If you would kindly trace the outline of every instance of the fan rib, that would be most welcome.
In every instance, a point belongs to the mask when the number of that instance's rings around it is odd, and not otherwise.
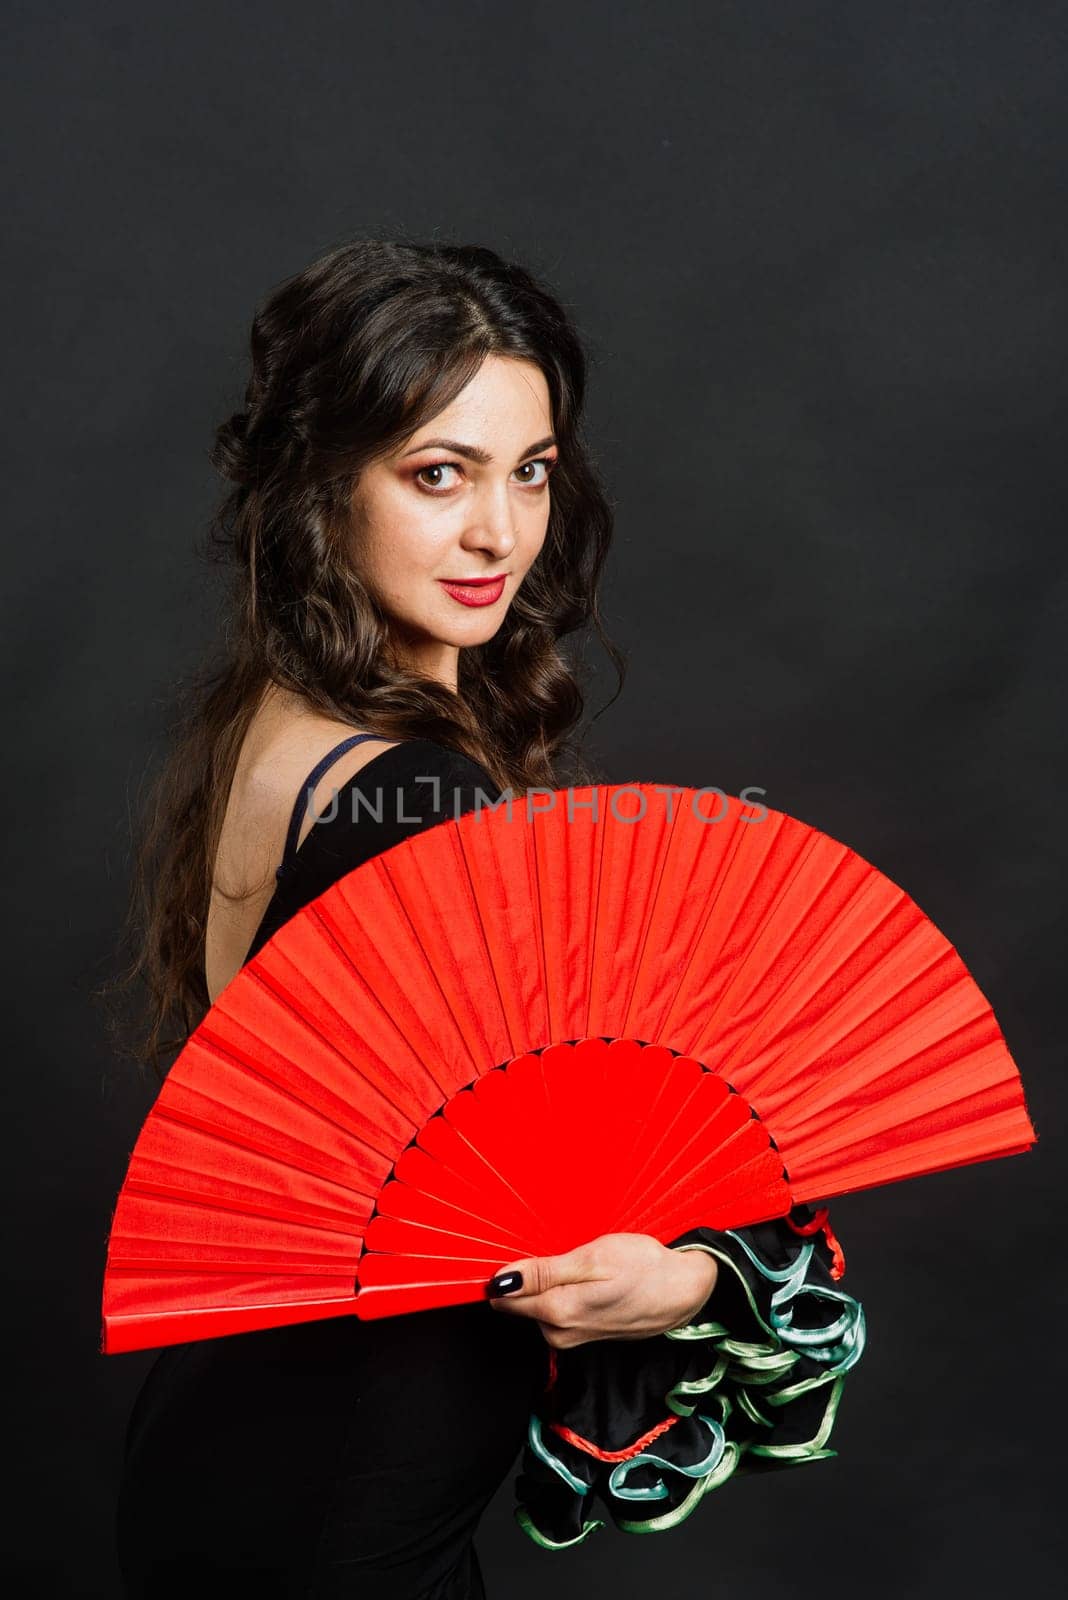
[[[760,1077],[759,1092],[770,1114],[779,1114],[784,1096],[789,1094],[795,1079],[807,1075],[810,1084],[813,1058],[819,1062],[822,1069],[819,1088],[806,1086],[803,1110],[819,1114],[838,1100],[843,1086],[851,1097],[874,1085],[899,1080],[907,1085],[918,1075],[907,1071],[933,1047],[930,1040],[931,1020],[921,1012],[904,1017],[859,1045],[855,1051],[836,1064],[832,1057],[847,1052],[850,1038],[866,1029],[870,1036],[884,1006],[880,1007],[826,1043],[817,1055],[798,1056],[794,1048],[779,1061],[797,1064],[793,1075],[777,1075],[774,1084],[768,1071]],[[892,1039],[898,1052],[905,1049],[910,1035],[917,1035],[927,1041],[909,1055],[896,1054],[889,1068],[874,1061],[869,1077],[860,1075],[867,1070],[859,1065],[864,1057],[885,1049],[887,1039]],[[983,1012],[938,1035],[940,1047],[980,1027],[987,1033],[992,1013]],[[972,998],[967,987],[953,982],[923,1008],[935,1012],[935,1020],[946,1011],[945,1000],[960,986],[963,1001]],[[896,1007],[911,984],[885,1003]],[[968,1055],[973,1055],[992,1041],[986,1036]],[[883,1097],[892,1092],[883,1087]],[[825,1014],[830,1018],[833,1008]]]
[[[659,907],[661,891],[668,876],[668,868],[675,842],[681,835],[678,826],[682,808],[671,817],[662,838],[662,847],[658,853],[659,869],[655,884],[647,896],[644,923],[639,946],[622,1006],[622,1035],[627,1036],[629,1032],[629,1022],[636,992],[643,976],[649,941]]]
[[[470,1142],[459,1127],[454,1124],[450,1124],[455,1135],[494,1176],[501,1185],[512,1194],[515,1199],[528,1214],[536,1226],[538,1221],[537,1213],[533,1210],[528,1200],[518,1192],[489,1159]]]
[[[799,907],[788,929],[782,926],[783,918],[776,919],[776,913],[785,906],[791,893],[806,870],[813,862],[819,868],[822,853],[820,838],[802,840],[796,854],[780,880],[767,907],[763,927],[749,941],[744,953],[733,969],[728,984],[718,998],[715,1012],[710,1020],[714,1023],[716,1012],[730,1006],[733,991],[748,984],[749,971],[755,966],[759,969],[766,945],[774,935],[776,961],[781,962],[783,952],[795,941],[800,948],[796,962],[769,997],[772,1002],[778,997],[778,989],[797,976],[811,959],[813,947],[804,948],[796,936],[806,914],[804,907]],[[849,860],[844,851],[832,861],[820,887],[820,894],[825,895],[838,878],[848,874]],[[852,901],[863,898],[872,881],[862,882],[846,902],[843,920]]]
[[[827,1074],[829,1082],[846,1071],[856,1075],[858,1055],[868,1054],[891,1037],[897,1050],[905,1051],[914,1037],[924,1042],[911,1053],[898,1055],[889,1071],[897,1078],[931,1048],[932,1017],[924,1014],[931,1011],[936,1022],[947,1009],[946,1001],[959,989],[962,1002],[970,1002],[973,998],[966,985],[954,982],[924,1006],[923,1011],[900,1018],[874,1038],[870,1037],[841,1067],[833,1068]],[[990,1014],[981,1012],[966,1017],[954,1027],[938,1033],[938,1046],[965,1039],[972,1031],[981,1031],[987,1044],[990,1034]],[[822,1062],[833,1054],[849,1050],[849,1040],[864,1030],[870,1033],[885,1006],[879,1006],[861,1021],[830,1039],[818,1058]],[[907,993],[911,983],[886,1005],[900,1005],[900,995]],[[819,1095],[813,1094],[805,1103],[819,1104]],[[865,1082],[878,1082],[876,1077]]]
[[[703,916],[697,922],[687,952],[673,973],[673,982],[676,999],[683,991],[697,952],[703,945],[706,931],[717,913],[724,883],[730,880],[734,863],[742,849],[742,837],[736,833],[729,837],[721,859],[717,861],[715,881],[710,885],[709,899]],[[677,1031],[672,1024],[676,1004],[669,998],[667,1002],[667,1013],[659,1018],[655,1031],[657,1038],[671,1037]],[[644,1026],[638,1017],[632,1016],[632,1008],[627,1009],[621,1031],[625,1034],[643,1030]],[[633,991],[637,993],[637,976]],[[689,1041],[685,1041],[686,1048],[691,1048]],[[721,936],[719,943],[721,948],[724,941]],[[705,822],[702,826],[713,826]]]
[[[767,1013],[777,1007],[783,1006],[796,986],[804,989],[814,953],[819,950],[820,945],[796,940],[799,956],[788,970],[782,954],[789,946],[801,923],[795,922],[789,933],[776,928],[778,939],[774,968],[777,980],[766,995],[761,986],[758,1012],[747,1034],[732,1034],[730,1058],[745,1055],[748,1043],[766,1024]],[[714,1035],[719,1016],[732,1004],[732,998],[743,984],[746,968],[753,954],[753,949],[762,942],[759,936],[752,941],[751,949],[731,973],[712,1010],[702,1019],[704,1028]],[[826,989],[857,955],[857,946],[846,949],[839,963],[816,990],[804,995],[811,1007],[815,995]],[[862,880],[844,904],[841,914],[843,920],[862,903],[865,897],[871,898],[876,888],[871,882]],[[824,882],[824,892],[849,870],[850,864],[845,857],[836,862]],[[867,939],[871,941],[900,908],[891,905],[868,932]],[[795,865],[794,878],[799,875],[807,863],[799,860]],[[774,904],[780,904],[791,886],[787,883]],[[837,934],[841,928],[836,916],[834,930]],[[848,995],[842,999],[856,998]]]
[[[782,901],[784,879],[788,887],[803,867],[806,854],[815,849],[815,842],[802,838],[795,844],[785,822],[777,817],[770,845],[751,862],[747,843],[751,835],[738,834],[730,840],[712,892],[712,897],[698,936],[692,945],[664,1023],[665,1028],[676,1027],[676,1018],[687,996],[687,979],[699,952],[710,968],[716,956],[735,939],[737,926],[747,909],[747,894],[737,891],[734,905],[721,920],[721,906],[725,893],[735,892],[736,879],[743,876],[748,880],[779,852],[783,858],[775,863],[780,873],[774,884],[770,879],[765,901],[764,926],[771,925],[773,908]],[[703,1009],[702,1020],[705,1032],[714,1036],[716,1025],[739,981],[739,969],[746,963],[745,942],[743,938],[741,958],[731,965],[725,984],[711,1003]],[[714,950],[705,948],[706,934],[711,925],[720,924]]]
[[[584,986],[585,1006],[582,1015],[581,1032],[583,1036],[590,1036],[593,996],[592,974],[597,970],[598,935],[602,932],[599,913],[602,902],[602,891],[605,880],[604,863],[609,829],[606,823],[599,828],[599,838],[596,851],[596,879],[591,899],[592,911],[587,910],[592,936],[589,940],[589,946]],[[599,808],[608,792],[607,786],[596,786],[596,803]]]
[[[660,1152],[664,1146],[669,1144],[675,1130],[690,1111],[692,1103],[700,1092],[701,1078],[699,1074],[682,1102],[677,1108],[657,1145],[645,1154],[641,1165],[632,1171],[629,1183],[621,1195],[620,1208],[624,1213],[630,1207],[635,1190],[640,1189],[647,1183],[650,1170],[655,1171],[659,1164]],[[656,1098],[658,1102],[670,1075],[665,1072],[661,1089]]]
[[[473,904],[487,964],[492,974],[500,1013],[503,1018],[509,1042],[509,1055],[516,1054],[522,1048],[524,1043],[516,1040],[510,1008],[507,1003],[501,982],[492,942],[489,938],[471,859],[462,830],[459,830],[458,850],[467,879],[471,900]],[[507,887],[502,876],[500,859],[496,851],[489,851],[489,858],[493,863],[497,886],[503,898],[507,898]],[[479,1076],[486,1070],[483,1063]]]
[[[452,1008],[437,971],[417,930],[409,908],[399,894],[394,877],[388,862],[383,862],[383,873],[393,895],[401,918],[406,922],[423,959],[425,971],[436,988],[445,1011],[452,1013]],[[484,1069],[484,1064],[476,1058],[472,1050],[470,1041],[465,1031],[458,1027],[470,1066],[476,1076]]]
[[[199,1122],[191,1116],[160,1106],[159,1111],[159,1120],[181,1127],[186,1127],[225,1146],[258,1155],[277,1165],[302,1176],[310,1174],[335,1184],[351,1193],[363,1196],[365,1192],[352,1183],[311,1165],[298,1166],[296,1162],[288,1160],[262,1145],[255,1145],[236,1138],[214,1125]],[[318,1153],[311,1146],[306,1146],[309,1163],[317,1158]],[[347,1134],[356,1143],[363,1143],[355,1134]],[[383,1152],[372,1152],[379,1156]]]
[[[354,1060],[340,1049],[337,1041],[324,1034],[316,1018],[310,1016],[305,1008],[298,1004],[280,982],[261,965],[251,966],[258,981],[296,1021],[300,1021],[329,1048],[348,1067],[362,1078],[372,1092],[387,1099],[386,1086],[400,1107],[411,1097],[415,1085],[401,1081],[380,1052],[375,1052],[382,1083],[376,1083],[363,1072]],[[306,927],[315,927],[324,942],[335,950],[378,1012],[378,1018],[392,1029],[400,1045],[407,1050],[410,1044],[395,1023],[392,1013],[355,965],[350,954],[338,939],[329,919],[312,903],[304,909]],[[316,997],[336,1020],[338,1032],[357,1045],[364,1044],[327,996],[315,988]],[[427,1075],[438,1088],[437,1082],[427,1070]]]
[[[267,1220],[282,1220],[349,1236],[358,1233],[353,1217],[342,1212],[333,1213],[327,1208],[297,1200],[288,1205],[281,1204],[268,1192],[247,1184],[240,1185],[241,1192],[230,1197],[200,1193],[177,1184],[134,1175],[129,1184],[130,1193],[167,1199],[210,1212],[236,1212],[242,1215]],[[362,1195],[369,1214],[374,1202],[374,1196]],[[171,1168],[176,1172],[183,1172],[182,1168]],[[257,1200],[259,1204],[249,1204],[250,1200]]]
[[[410,1196],[414,1195],[427,1200],[426,1192],[416,1190],[399,1178],[393,1178],[383,1186],[373,1215],[364,1234],[365,1245],[369,1248],[368,1237],[372,1228],[380,1219],[420,1227],[438,1226],[426,1218],[411,1214]],[[471,1226],[488,1226],[488,1219],[484,1216],[470,1212],[453,1202],[430,1196],[435,1211],[450,1218],[454,1214],[460,1220],[449,1224],[464,1237]],[[507,1240],[510,1253],[517,1256],[526,1253],[526,1242],[513,1231],[499,1227],[497,1231],[497,1242]]]
[[[392,1158],[390,1151],[380,1149],[343,1122],[332,1116],[320,1105],[303,1098],[265,1068],[259,1068],[235,1055],[210,1031],[198,1029],[194,1036],[205,1050],[236,1069],[266,1084],[294,1103],[320,1117],[322,1121],[348,1137],[363,1143],[376,1154],[388,1160]],[[195,1077],[174,1079],[174,1081],[199,1091],[200,1085]],[[328,1090],[324,1090],[329,1099],[337,1098]],[[349,1065],[339,1052],[335,1052],[345,1065]],[[286,1061],[299,1073],[297,1064]],[[177,1071],[177,1062],[170,1077]],[[364,1077],[354,1068],[357,1076]],[[161,1094],[166,1090],[168,1079]]]

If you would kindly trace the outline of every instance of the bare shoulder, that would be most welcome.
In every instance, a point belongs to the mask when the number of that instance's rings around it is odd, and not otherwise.
[[[239,968],[275,890],[275,871],[282,858],[291,815],[299,791],[318,762],[343,739],[362,730],[310,711],[293,697],[274,690],[265,696],[245,737],[228,798],[217,851],[205,943],[205,973],[212,1001]],[[305,809],[297,842],[303,842],[319,813],[328,806],[334,788],[354,778],[373,758],[402,741],[374,737],[346,750],[321,776]]]
[[[247,735],[235,773],[223,836],[229,823],[234,822],[233,840],[258,840],[276,863],[281,857],[290,818],[298,793],[317,763],[341,741],[362,730],[307,709],[294,697],[275,690],[262,706]],[[370,760],[401,741],[377,738],[364,740],[338,757],[321,777],[306,806],[297,843],[303,841],[334,788],[355,776]]]

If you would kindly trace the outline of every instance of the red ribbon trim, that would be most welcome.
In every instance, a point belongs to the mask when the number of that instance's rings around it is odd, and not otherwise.
[[[680,1420],[679,1415],[672,1415],[651,1429],[630,1446],[625,1449],[617,1451],[605,1451],[564,1425],[554,1422],[548,1424],[554,1432],[577,1448],[604,1462],[619,1462],[629,1459],[638,1454],[646,1447]]]
[[[824,1207],[819,1209],[810,1221],[803,1224],[796,1222],[789,1215],[785,1219],[793,1231],[800,1236],[809,1236],[821,1230],[832,1255],[832,1262],[829,1269],[831,1278],[838,1281],[844,1274],[846,1265],[843,1250],[829,1223],[828,1216],[828,1208]]]
[[[678,1415],[674,1414],[652,1428],[628,1448],[617,1451],[606,1451],[562,1423],[551,1421],[547,1424],[551,1430],[575,1447],[604,1462],[617,1462],[629,1459],[641,1452],[644,1448],[680,1420]],[[549,1376],[544,1392],[547,1396],[555,1385],[557,1374],[557,1353],[555,1347],[548,1346]]]

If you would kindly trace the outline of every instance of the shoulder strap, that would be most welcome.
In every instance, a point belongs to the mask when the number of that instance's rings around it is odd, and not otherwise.
[[[337,759],[349,749],[368,739],[379,739],[383,736],[370,733],[352,735],[342,741],[321,758],[308,775],[297,796],[290,820],[282,862],[276,872],[276,880],[280,880],[288,870],[292,856],[295,850],[304,814],[321,777]]]

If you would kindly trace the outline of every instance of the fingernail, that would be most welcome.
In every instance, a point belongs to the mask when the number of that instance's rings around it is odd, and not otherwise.
[[[523,1277],[520,1271],[514,1270],[497,1275],[490,1280],[487,1293],[491,1297],[498,1297],[521,1289],[523,1285]]]

